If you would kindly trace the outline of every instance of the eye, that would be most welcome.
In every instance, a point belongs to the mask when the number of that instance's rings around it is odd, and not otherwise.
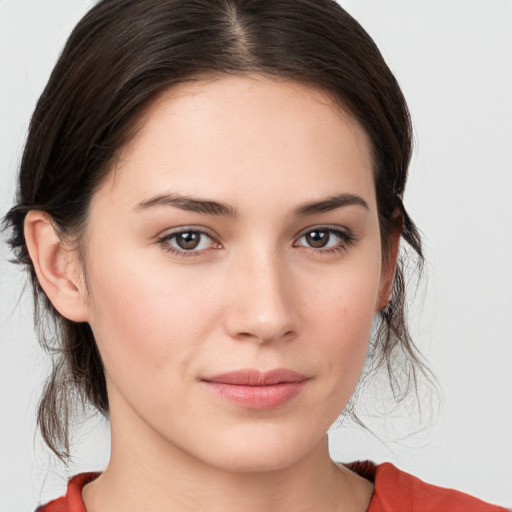
[[[161,243],[167,251],[179,255],[193,255],[201,251],[220,246],[220,244],[216,243],[210,235],[203,231],[192,229],[185,229],[179,231],[170,233],[159,239],[159,243]]]
[[[323,227],[318,227],[307,231],[295,242],[294,246],[302,246],[322,251],[343,250],[352,245],[356,240],[354,236],[350,233],[337,228]]]

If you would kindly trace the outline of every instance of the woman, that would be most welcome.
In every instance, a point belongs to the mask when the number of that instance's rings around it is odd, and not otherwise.
[[[38,301],[56,319],[60,357],[41,401],[40,426],[47,443],[61,458],[67,455],[67,411],[74,392],[111,418],[113,454],[104,473],[81,475],[72,480],[67,496],[40,510],[321,510],[501,510],[456,492],[430,487],[388,465],[356,464],[347,467],[330,461],[325,432],[346,406],[363,372],[373,319],[377,316],[375,338],[369,351],[369,362],[392,369],[397,356],[408,355],[411,378],[424,368],[404,324],[402,267],[397,261],[401,236],[422,257],[420,236],[401,203],[412,141],[407,107],[395,80],[368,35],[332,1],[108,1],[100,2],[76,27],[36,108],[21,166],[19,202],[6,217],[12,229],[11,243],[20,261],[29,267]]]

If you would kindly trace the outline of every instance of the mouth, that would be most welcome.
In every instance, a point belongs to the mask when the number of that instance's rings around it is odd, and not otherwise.
[[[235,371],[229,372],[202,379],[207,389],[215,393],[221,397],[238,405],[246,408],[258,410],[267,410],[276,408],[289,402],[299,394],[309,380],[307,376],[288,369],[275,369],[267,372],[251,369],[242,369]]]

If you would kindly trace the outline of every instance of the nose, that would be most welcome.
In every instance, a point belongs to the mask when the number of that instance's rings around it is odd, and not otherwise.
[[[229,288],[229,305],[225,313],[226,330],[232,338],[242,340],[251,340],[262,343],[293,339],[298,334],[299,322],[296,301],[295,285],[291,271],[279,255],[261,251],[258,255],[253,253],[250,257],[240,258],[240,262],[231,268]]]

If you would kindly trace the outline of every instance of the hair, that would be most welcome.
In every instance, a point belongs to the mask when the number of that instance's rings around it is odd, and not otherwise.
[[[89,404],[108,417],[109,407],[103,366],[90,325],[66,320],[54,308],[38,282],[25,242],[23,227],[25,216],[31,210],[46,211],[60,237],[79,243],[92,195],[112,168],[118,153],[136,133],[138,122],[150,103],[162,92],[179,83],[229,74],[244,75],[252,73],[299,82],[325,91],[358,121],[370,138],[383,256],[389,255],[391,232],[397,229],[416,255],[420,267],[423,259],[420,234],[404,208],[402,200],[412,148],[412,131],[408,108],[398,84],[369,34],[333,0],[103,0],[96,4],[77,25],[68,40],[34,111],[20,167],[16,204],[3,219],[10,232],[9,241],[17,261],[28,269],[33,289],[36,325],[41,345],[53,355],[53,369],[42,394],[38,412],[38,424],[45,442],[63,460],[69,458],[69,421],[75,403]],[[427,371],[407,328],[404,271],[404,258],[397,263],[390,303],[380,312],[372,344],[373,369],[386,368],[396,400],[400,400],[415,386],[417,373]],[[406,367],[401,358],[400,379],[395,376],[396,360],[405,355]]]

